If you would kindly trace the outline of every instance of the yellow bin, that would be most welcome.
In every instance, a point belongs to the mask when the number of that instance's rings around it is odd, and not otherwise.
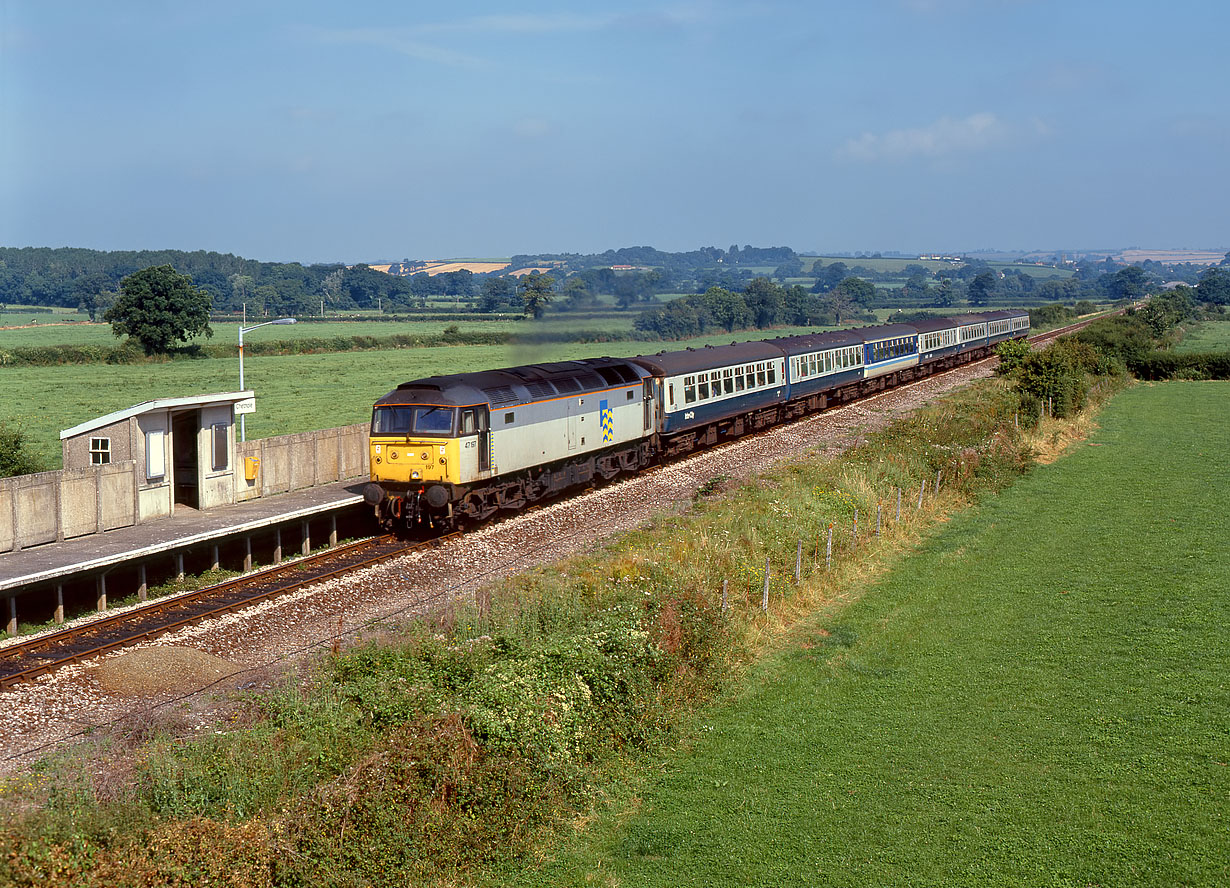
[[[246,480],[250,481],[254,481],[259,473],[260,465],[260,457],[244,457],[244,463]]]

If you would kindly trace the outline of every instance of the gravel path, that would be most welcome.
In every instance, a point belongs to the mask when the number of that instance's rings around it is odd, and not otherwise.
[[[943,394],[992,373],[993,358],[802,420],[483,528],[433,550],[420,551],[197,626],[190,627],[90,663],[67,667],[33,682],[0,691],[0,705],[8,714],[0,728],[0,775],[21,769],[37,753],[98,725],[115,722],[131,730],[157,722],[187,731],[212,729],[221,691],[266,686],[301,659],[347,641],[364,628],[422,613],[458,596],[469,595],[492,579],[589,550],[602,539],[641,525],[654,514],[687,507],[698,488],[719,475],[738,480],[754,476],[775,462],[818,449],[837,454],[866,434]],[[237,670],[229,676],[221,661]]]

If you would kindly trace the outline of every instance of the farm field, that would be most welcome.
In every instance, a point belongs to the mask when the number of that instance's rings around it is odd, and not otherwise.
[[[365,336],[384,337],[396,335],[438,335],[447,326],[454,324],[461,331],[511,332],[526,329],[526,322],[514,319],[444,322],[431,320],[417,321],[330,321],[271,326],[247,333],[246,343],[297,339]],[[0,330],[0,349],[23,346],[81,345],[120,345],[123,340],[114,336],[110,324],[79,322],[68,324],[49,323]],[[214,334],[212,338],[193,340],[200,344],[229,344],[237,348],[239,323],[216,322],[211,324]]]
[[[541,869],[509,876],[507,884],[659,886],[698,885],[1102,885],[1211,886],[1227,884],[1230,844],[1225,818],[1230,782],[1225,715],[1230,709],[1230,670],[1225,629],[1230,613],[1230,494],[1224,470],[1230,432],[1224,421],[1230,382],[1178,382],[1137,386],[1111,401],[1090,440],[940,529],[886,577],[805,622],[779,652],[754,669],[735,700],[702,715],[684,749],[625,790],[632,809],[602,816]]]
[[[1206,321],[1190,329],[1179,343],[1175,346],[1175,351],[1182,353],[1217,352],[1230,351],[1230,320],[1226,321]]]
[[[606,355],[623,356],[746,340],[803,331],[801,327],[777,330],[730,333],[671,343],[641,341],[455,346],[344,352],[309,355],[257,356],[245,357],[245,385],[257,392],[257,412],[246,419],[248,439],[252,439],[369,421],[373,401],[405,380],[440,374]],[[0,382],[18,397],[0,399],[0,422],[25,431],[30,450],[49,468],[61,467],[60,431],[90,419],[155,398],[229,391],[238,389],[238,359],[183,360],[133,365],[0,366]],[[393,323],[360,326],[392,327]]]

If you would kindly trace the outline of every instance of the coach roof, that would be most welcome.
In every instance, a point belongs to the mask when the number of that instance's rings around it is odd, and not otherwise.
[[[782,359],[784,354],[781,349],[767,342],[754,341],[720,346],[708,346],[677,351],[665,351],[649,356],[637,356],[629,360],[658,374],[671,376],[754,362]]]

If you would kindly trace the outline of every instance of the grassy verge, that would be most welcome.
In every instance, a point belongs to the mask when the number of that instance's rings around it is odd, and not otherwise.
[[[3,789],[9,815],[1,840],[0,876],[16,884],[194,884],[223,879],[238,885],[458,883],[523,862],[564,822],[602,806],[603,774],[625,773],[672,744],[697,710],[717,696],[748,660],[815,607],[837,600],[927,534],[931,522],[1009,483],[1029,466],[1032,444],[1012,423],[1019,401],[1007,383],[996,379],[891,428],[840,459],[808,458],[723,496],[709,484],[690,514],[659,523],[559,569],[536,571],[480,593],[474,603],[336,654],[277,692],[235,702],[223,723],[186,742],[174,708],[98,734],[97,743],[55,757]],[[770,565],[768,615],[760,612],[766,558]],[[834,564],[826,567],[823,545],[834,530]],[[905,489],[901,521],[895,519],[895,491]],[[914,493],[925,478],[931,491],[917,507]],[[804,542],[800,579],[793,578],[799,541]],[[884,507],[881,536],[873,532],[877,504]],[[938,471],[944,479],[938,496],[931,485]],[[724,581],[731,608],[719,607]]]
[[[624,815],[608,817],[556,861],[511,884],[602,885],[1223,885],[1230,879],[1230,844],[1225,819],[1230,793],[1226,723],[1230,694],[1225,627],[1230,619],[1230,491],[1225,482],[1227,383],[1139,385],[1110,404],[1088,445],[955,519],[848,606],[830,607],[798,627],[775,657],[753,670],[742,696],[698,725],[686,754],[666,759]]]

